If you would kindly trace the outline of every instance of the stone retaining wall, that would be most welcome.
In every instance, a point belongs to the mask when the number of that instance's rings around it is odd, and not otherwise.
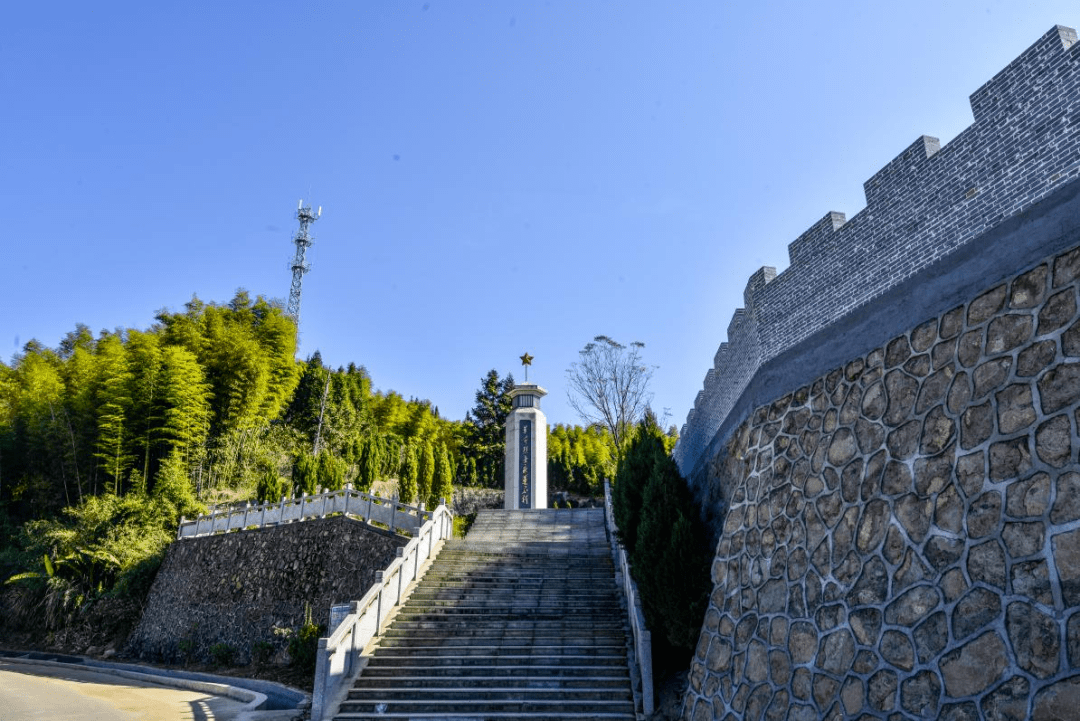
[[[974,296],[972,300],[917,324],[884,345],[751,412],[707,466],[707,484],[721,490],[728,508],[712,570],[714,589],[692,668],[683,710],[686,719],[817,719],[826,718],[1061,719],[1080,714],[1080,549],[1080,436],[1080,314],[1078,310],[1080,248],[1046,258]]]
[[[128,640],[127,653],[140,658],[169,662],[210,660],[210,646],[221,643],[231,646],[239,663],[249,663],[254,643],[270,642],[278,652],[285,645],[285,638],[272,632],[274,628],[297,628],[303,623],[306,603],[310,605],[315,623],[326,624],[329,606],[361,599],[374,582],[376,572],[385,568],[409,539],[342,516],[176,541],[170,547],[152,587],[141,620]]]

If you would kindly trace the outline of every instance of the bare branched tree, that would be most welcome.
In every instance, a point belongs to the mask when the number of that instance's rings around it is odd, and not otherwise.
[[[567,371],[568,391],[568,402],[587,424],[600,424],[610,431],[620,453],[628,432],[643,415],[652,397],[648,387],[655,367],[644,364],[641,355],[644,344],[637,341],[625,346],[606,336],[598,335],[579,352],[580,360],[572,364]]]

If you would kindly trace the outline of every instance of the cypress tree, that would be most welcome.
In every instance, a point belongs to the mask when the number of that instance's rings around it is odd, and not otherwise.
[[[306,493],[310,494],[315,492],[318,482],[318,472],[317,463],[314,457],[302,450],[295,458],[292,475],[294,491],[296,493]]]
[[[418,460],[416,450],[412,444],[407,444],[404,451],[404,459],[398,485],[399,501],[406,503],[414,503],[417,497],[418,487]]]
[[[662,434],[656,422],[655,415],[650,411],[638,426],[619,464],[612,495],[613,510],[621,541],[627,550],[632,554],[637,542],[637,535],[643,501],[644,488],[647,482],[656,458],[664,455]]]
[[[663,451],[662,445],[659,452],[654,452],[652,465],[645,484],[636,544],[631,553],[632,573],[640,589],[647,626],[656,633],[661,633],[671,646],[681,649],[693,649],[699,634],[711,586],[704,530],[693,498],[673,459]]]
[[[337,490],[343,487],[345,482],[345,468],[343,462],[333,456],[329,450],[324,448],[320,452],[318,459],[318,471],[319,485],[328,490]]]
[[[451,500],[452,488],[450,462],[448,453],[445,443],[440,443],[438,453],[435,457],[435,470],[432,488],[429,500],[429,507],[434,508],[438,506],[440,499]]]
[[[430,441],[423,441],[419,458],[418,487],[418,497],[426,502],[430,497],[435,475],[435,458],[433,448]]]
[[[378,478],[380,468],[379,447],[375,438],[367,435],[362,442],[359,460],[358,487],[360,491],[368,492]]]

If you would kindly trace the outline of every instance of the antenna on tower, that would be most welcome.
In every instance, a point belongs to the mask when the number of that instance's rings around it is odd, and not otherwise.
[[[296,216],[300,225],[299,229],[294,238],[296,253],[291,264],[292,274],[292,283],[286,313],[293,318],[294,322],[299,326],[299,320],[302,278],[312,267],[305,260],[306,250],[315,242],[309,231],[309,226],[321,216],[321,205],[318,214],[313,213],[312,208],[304,205],[302,198],[299,202]]]

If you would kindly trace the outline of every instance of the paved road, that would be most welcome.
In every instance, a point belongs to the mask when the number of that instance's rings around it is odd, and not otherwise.
[[[0,721],[156,721],[232,721],[243,707],[242,703],[193,691],[171,688],[96,672],[82,668],[58,667],[0,661]]]

